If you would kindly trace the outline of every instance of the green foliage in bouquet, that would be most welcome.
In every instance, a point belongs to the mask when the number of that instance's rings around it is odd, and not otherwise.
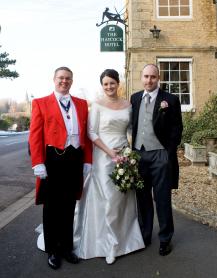
[[[144,187],[143,181],[138,171],[138,165],[140,158],[139,154],[137,152],[133,151],[128,147],[124,147],[120,152],[118,156],[113,160],[115,162],[115,166],[113,172],[109,175],[112,180],[118,191],[125,193],[129,190],[132,189],[140,189]]]

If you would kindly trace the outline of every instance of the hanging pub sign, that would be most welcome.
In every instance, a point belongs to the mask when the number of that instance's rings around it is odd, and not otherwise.
[[[122,28],[116,25],[107,25],[101,29],[100,34],[100,49],[102,52],[105,51],[123,51],[123,32]]]
[[[124,41],[123,36],[123,29],[117,25],[119,23],[121,23],[126,26],[125,21],[126,23],[126,19],[121,19],[121,14],[116,11],[118,13],[113,13],[109,12],[109,8],[106,8],[104,12],[103,11],[102,19],[101,23],[95,25],[98,27],[106,23],[107,25],[101,29],[100,34],[100,48],[101,52],[124,51],[123,42]],[[110,25],[107,23],[112,21],[116,21],[116,25]]]

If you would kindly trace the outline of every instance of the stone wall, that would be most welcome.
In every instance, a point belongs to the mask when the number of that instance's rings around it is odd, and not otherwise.
[[[168,18],[167,19],[157,18],[156,5],[156,0],[129,0],[127,6],[129,22],[129,36],[128,47],[131,48],[131,47],[135,48],[149,46],[152,44],[152,35],[149,30],[151,28],[155,25],[161,29],[161,39],[159,42],[160,46],[166,46],[197,47],[208,47],[214,45],[216,46],[216,9],[212,0],[192,0],[193,7],[192,8],[192,18],[188,19],[180,18],[176,19]]]
[[[212,0],[192,0],[193,6],[193,15],[191,19],[158,19],[156,13],[156,0],[127,0],[128,22],[129,26],[126,30],[127,39],[126,40],[126,53],[127,57],[126,62],[127,93],[128,97],[134,92],[142,89],[140,79],[140,75],[144,64],[151,63],[156,63],[158,58],[192,58],[192,89],[193,107],[196,112],[201,109],[211,93],[217,93],[217,39],[216,16],[216,8]],[[149,30],[155,25],[161,29],[160,38],[155,40]]]

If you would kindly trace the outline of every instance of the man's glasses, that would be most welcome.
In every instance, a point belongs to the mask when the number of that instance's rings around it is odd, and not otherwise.
[[[63,80],[68,81],[72,81],[73,79],[69,77],[56,77],[58,80],[63,81]]]

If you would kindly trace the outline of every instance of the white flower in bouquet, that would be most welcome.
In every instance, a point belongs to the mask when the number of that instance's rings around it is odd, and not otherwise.
[[[129,190],[136,189],[136,190],[140,189],[144,187],[143,180],[138,171],[138,166],[140,158],[140,156],[136,151],[132,151],[129,147],[124,147],[119,153],[119,155],[114,159],[113,160],[115,164],[115,165],[114,169],[110,175],[109,175],[113,182],[116,189],[117,190],[121,192],[125,193]]]
[[[128,147],[127,146],[123,153],[123,156],[126,157],[127,157],[131,154],[132,150]]]
[[[125,171],[124,172],[124,168],[123,170],[122,168],[118,170],[118,173],[121,177],[123,175]]]

